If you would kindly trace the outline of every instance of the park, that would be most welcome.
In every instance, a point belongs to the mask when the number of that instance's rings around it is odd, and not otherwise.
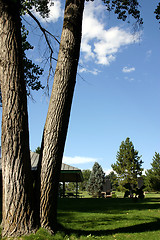
[[[159,45],[158,39],[160,14],[160,2],[148,4],[147,0],[141,8],[140,0],[85,0],[48,0],[0,0],[0,101],[2,122],[1,123],[1,194],[1,236],[5,239],[108,239],[157,239],[159,234],[159,205],[160,177],[159,131],[158,113],[159,91],[159,75],[157,62],[159,57],[157,49]],[[34,103],[34,96],[40,104],[40,94],[36,95],[34,90],[40,90],[41,95],[48,97],[46,112],[43,107],[37,108],[31,113],[29,97]],[[81,171],[75,164],[87,164],[95,163],[91,172],[87,183],[83,181]],[[31,154],[37,146],[40,146],[35,168],[33,167]],[[46,20],[50,18],[50,13],[55,5],[55,10],[49,25]],[[135,149],[130,137],[134,140],[142,155]],[[73,163],[73,167],[63,163],[64,158]],[[106,175],[109,166],[113,169],[113,174]],[[68,136],[72,133],[74,137],[70,142]],[[82,168],[90,171],[91,165]],[[80,115],[74,119],[72,112]],[[105,166],[105,173],[101,166],[101,161]],[[121,53],[129,48],[127,55]],[[116,153],[120,141],[122,141],[118,152]],[[72,178],[65,172],[70,171]],[[76,192],[72,188],[76,183]],[[150,31],[144,31],[143,26]],[[75,98],[78,104],[75,108]],[[38,131],[33,133],[38,125]],[[71,184],[74,176],[75,182]],[[142,47],[138,46],[142,42]],[[70,177],[70,181],[65,178]]]

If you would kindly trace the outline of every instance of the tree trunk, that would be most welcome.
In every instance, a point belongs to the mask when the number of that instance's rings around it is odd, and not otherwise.
[[[33,197],[32,193],[31,168],[29,146],[28,119],[27,108],[27,102],[26,93],[23,70],[21,35],[20,5],[20,1],[6,0],[0,0],[0,75],[2,98],[2,134],[1,138],[2,150],[2,170],[3,192],[3,204],[2,209],[3,221],[3,236],[17,236],[30,233],[34,228],[33,203],[32,199]]]
[[[43,139],[41,168],[40,205],[40,214],[41,226],[49,230],[55,230],[57,221],[57,200],[59,179],[64,148],[68,126],[73,94],[75,85],[76,78],[77,68],[79,57],[81,39],[82,19],[83,12],[84,6],[84,0],[66,0],[66,4],[65,8],[63,28],[62,33],[60,47],[56,69],[55,73],[54,80],[50,102],[46,121],[44,130]]]

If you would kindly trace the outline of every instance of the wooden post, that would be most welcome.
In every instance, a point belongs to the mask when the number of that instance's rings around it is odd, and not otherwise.
[[[76,199],[78,195],[78,182],[76,180]]]
[[[63,182],[63,198],[65,198],[65,182]]]

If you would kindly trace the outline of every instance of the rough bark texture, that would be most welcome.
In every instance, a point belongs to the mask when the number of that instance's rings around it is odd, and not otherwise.
[[[66,4],[65,8],[63,28],[62,33],[59,53],[57,65],[54,78],[54,82],[46,121],[44,130],[43,141],[43,147],[41,167],[41,180],[40,213],[41,226],[50,230],[55,230],[57,218],[57,198],[59,179],[64,148],[68,126],[69,118],[76,78],[77,68],[79,57],[81,38],[82,18],[84,6],[84,0],[66,0]]]
[[[0,0],[0,78],[2,97],[2,134],[1,138],[2,150],[2,170],[3,192],[3,208],[2,212],[3,218],[3,236],[16,236],[30,233],[33,229],[33,222],[32,193],[31,170],[29,146],[28,120],[27,109],[27,103],[22,62],[21,34],[20,30],[21,26],[19,7],[19,1],[7,0]]]

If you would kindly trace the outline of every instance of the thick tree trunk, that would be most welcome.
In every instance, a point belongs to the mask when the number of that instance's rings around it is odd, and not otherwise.
[[[20,5],[18,0],[16,1],[0,0],[0,78],[2,97],[2,134],[1,138],[2,150],[2,159],[3,203],[2,209],[3,221],[3,236],[14,236],[26,234],[32,231],[34,227],[33,214],[33,210],[31,172],[29,145],[28,120],[26,91],[25,87],[23,69],[22,58],[21,35],[20,31],[21,27],[20,14],[19,9]]]
[[[68,126],[69,119],[72,100],[75,84],[80,48],[81,38],[82,18],[84,6],[84,0],[66,0],[66,2],[63,27],[59,52],[57,65],[54,78],[54,82],[46,121],[44,130],[43,141],[43,147],[41,167],[41,179],[40,214],[41,226],[50,230],[54,231],[56,226],[57,220],[57,200],[59,179],[64,148]]]

